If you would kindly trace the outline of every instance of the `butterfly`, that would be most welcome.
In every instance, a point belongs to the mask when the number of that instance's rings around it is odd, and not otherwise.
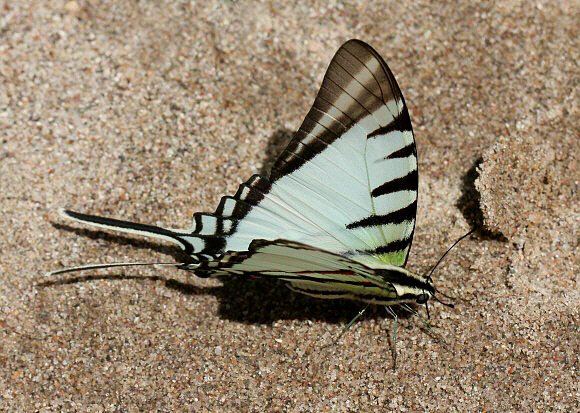
[[[286,281],[292,290],[315,297],[331,299],[344,298],[388,306],[427,303],[437,291],[430,276],[419,275],[405,269],[415,229],[418,188],[417,152],[409,113],[399,86],[386,63],[374,49],[360,40],[350,40],[341,46],[330,63],[312,107],[288,146],[276,161],[268,177],[255,175],[241,185],[235,195],[223,197],[214,213],[194,213],[192,227],[184,231],[62,210],[63,217],[102,228],[158,238],[178,244],[190,258],[188,262],[170,264],[201,277],[228,275],[270,277]],[[80,270],[142,264],[138,263],[119,263],[77,267],[51,272],[56,274]]]

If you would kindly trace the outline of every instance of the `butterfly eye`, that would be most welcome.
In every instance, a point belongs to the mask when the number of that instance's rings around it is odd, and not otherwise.
[[[417,298],[416,302],[419,304],[425,304],[429,299],[429,295],[425,293],[421,293]]]

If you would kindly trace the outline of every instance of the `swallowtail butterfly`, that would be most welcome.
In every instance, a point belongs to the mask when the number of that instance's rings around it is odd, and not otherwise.
[[[386,63],[373,48],[359,40],[350,40],[341,47],[331,61],[313,105],[293,139],[275,163],[269,177],[255,175],[241,185],[234,196],[224,196],[214,213],[194,213],[192,229],[184,230],[169,229],[64,210],[61,214],[69,219],[107,229],[154,237],[177,243],[192,259],[186,263],[171,264],[201,277],[219,276],[229,274],[278,278],[287,281],[294,291],[321,298],[345,298],[389,306],[410,303],[425,304],[437,291],[430,277],[417,275],[405,269],[415,227],[418,185],[417,154],[410,118],[402,93]],[[79,270],[143,264],[118,263],[77,267],[51,272],[55,274]]]

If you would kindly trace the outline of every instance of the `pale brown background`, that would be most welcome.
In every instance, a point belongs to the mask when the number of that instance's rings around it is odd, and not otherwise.
[[[580,229],[580,5],[578,1],[382,1],[378,2],[128,1],[28,1],[0,1],[0,259],[0,410],[13,412],[188,411],[256,412],[393,411],[571,411],[579,409],[580,294],[578,288]],[[157,268],[118,269],[45,279],[44,271],[85,263],[174,260],[178,250],[151,241],[86,230],[59,219],[58,206],[165,226],[188,227],[194,211],[213,211],[221,195],[232,194],[240,183],[259,171],[298,126],[309,109],[331,56],[349,38],[360,38],[375,47],[394,71],[409,105],[419,150],[420,194],[417,229],[408,267],[422,274],[451,243],[485,215],[488,228],[459,245],[433,276],[439,289],[458,298],[455,310],[432,304],[430,326],[447,344],[447,349],[413,317],[402,318],[398,332],[398,369],[393,372],[392,321],[380,307],[355,324],[336,346],[331,342],[361,307],[358,303],[321,301],[293,294],[280,284],[261,280],[202,280],[176,270]]]

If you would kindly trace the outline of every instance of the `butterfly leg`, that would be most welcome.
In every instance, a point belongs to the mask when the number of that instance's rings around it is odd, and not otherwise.
[[[385,306],[386,309],[393,318],[394,319],[393,330],[393,348],[394,358],[393,369],[396,369],[396,354],[397,356],[396,347],[396,335],[398,323],[398,316],[390,306]]]
[[[416,310],[404,303],[399,305],[401,307],[412,314],[416,316],[423,324],[431,336],[435,338],[443,347],[446,350],[452,352],[449,348],[446,343],[438,334],[433,331],[426,320],[422,318],[418,312]]]
[[[360,311],[359,312],[347,325],[343,330],[341,333],[334,342],[335,345],[340,339],[349,329],[355,321],[363,315],[367,308],[368,308],[369,304],[367,304],[367,306]]]

